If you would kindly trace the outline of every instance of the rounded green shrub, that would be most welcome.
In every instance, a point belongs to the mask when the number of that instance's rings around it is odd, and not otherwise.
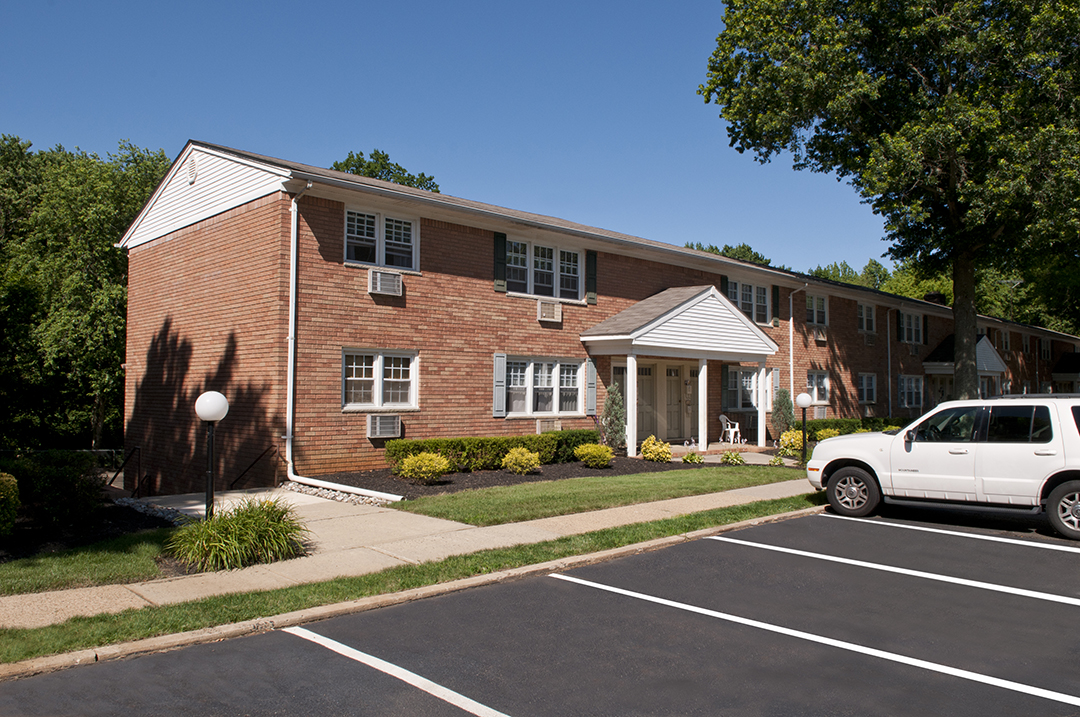
[[[166,544],[166,552],[183,563],[200,570],[207,571],[231,569],[302,556],[306,552],[304,541],[308,532],[296,516],[291,505],[279,499],[248,499],[232,508],[217,512],[208,520],[190,522],[178,529]]]
[[[20,505],[18,484],[14,476],[6,473],[0,473],[0,536],[11,534],[14,527]]]
[[[537,470],[541,464],[540,458],[538,453],[529,451],[521,447],[517,447],[510,450],[504,457],[502,461],[502,468],[518,475],[523,475]]]
[[[734,450],[725,451],[721,456],[720,461],[720,465],[728,465],[732,466],[745,465],[746,463],[739,452]]]
[[[576,458],[584,463],[587,467],[596,469],[605,468],[609,466],[613,456],[613,451],[611,447],[597,444],[584,444],[580,445],[575,449],[574,454]]]
[[[684,455],[681,462],[688,464],[703,464],[704,460],[702,456],[695,452],[691,451]]]
[[[654,435],[650,435],[642,444],[641,451],[641,455],[643,459],[653,462],[670,462],[672,457],[671,449],[668,443],[659,441]]]
[[[397,475],[426,484],[432,484],[450,471],[450,463],[448,459],[436,453],[428,452],[422,452],[406,456],[396,467]]]

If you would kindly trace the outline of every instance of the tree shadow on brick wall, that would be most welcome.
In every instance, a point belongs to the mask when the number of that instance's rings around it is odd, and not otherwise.
[[[142,495],[200,492],[205,490],[206,464],[206,430],[193,411],[195,400],[205,391],[220,391],[230,403],[228,415],[215,429],[215,491],[274,485],[278,468],[277,437],[281,433],[266,409],[271,385],[239,381],[235,375],[238,347],[235,333],[230,333],[214,367],[199,378],[194,377],[194,342],[174,330],[172,320],[167,318],[151,341],[146,353],[145,372],[137,381],[133,406],[125,437],[126,451],[141,448],[142,481],[138,491]],[[136,490],[135,473],[129,472],[132,478],[125,478],[125,489]]]

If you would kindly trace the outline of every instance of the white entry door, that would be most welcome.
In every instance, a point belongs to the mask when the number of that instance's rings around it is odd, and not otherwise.
[[[666,437],[667,441],[683,438],[683,422],[684,390],[681,376],[682,372],[681,367],[669,365],[666,369]]]
[[[643,440],[651,435],[655,436],[657,431],[657,421],[655,399],[655,367],[638,365],[638,402],[637,409],[638,441]]]

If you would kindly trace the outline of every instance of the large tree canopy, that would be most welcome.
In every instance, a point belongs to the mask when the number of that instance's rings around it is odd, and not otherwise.
[[[835,174],[853,185],[885,221],[890,256],[930,271],[951,270],[957,343],[956,382],[958,396],[977,396],[975,308],[976,269],[985,266],[1007,268],[1050,257],[1080,265],[1080,5],[1044,0],[730,0],[724,15],[724,25],[701,95],[720,106],[732,147],[765,162],[785,150],[793,155],[795,168]]]
[[[430,191],[434,193],[439,193],[439,187],[433,177],[422,173],[415,175],[408,172],[399,164],[390,162],[388,153],[375,149],[371,153],[370,159],[366,159],[363,152],[349,153],[345,160],[333,163],[330,169],[383,180]]]

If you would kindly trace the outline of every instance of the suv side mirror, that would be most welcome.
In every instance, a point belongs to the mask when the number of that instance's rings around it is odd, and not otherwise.
[[[916,437],[916,434],[914,430],[908,430],[905,434],[905,441],[909,443],[914,442]]]

